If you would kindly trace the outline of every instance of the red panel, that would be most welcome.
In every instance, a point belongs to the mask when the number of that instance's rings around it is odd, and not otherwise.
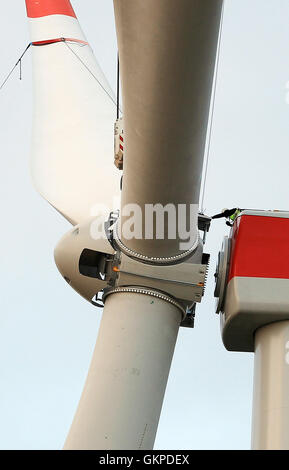
[[[76,16],[69,0],[26,0],[27,13],[28,17],[33,18],[41,17],[46,16],[57,14],[70,16],[75,18]]]
[[[239,217],[234,225],[232,241],[232,249],[228,282],[234,277],[238,276],[243,277],[251,277],[278,278],[289,279],[289,218],[269,217],[243,215]]]
[[[54,39],[45,40],[39,41],[37,41],[30,43],[34,46],[41,46],[48,45],[61,42],[72,42],[79,43],[84,45],[88,45],[89,44],[85,41],[77,39],[71,38],[56,38]]]

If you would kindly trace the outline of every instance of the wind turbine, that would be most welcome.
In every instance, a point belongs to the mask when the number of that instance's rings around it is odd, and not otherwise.
[[[119,124],[116,138],[124,139],[123,178],[120,213],[115,212],[115,202],[119,195],[119,173],[113,167],[113,126],[115,118],[115,98],[99,67],[81,30],[69,0],[26,0],[32,42],[35,92],[32,169],[36,187],[48,202],[73,224],[73,228],[59,243],[55,252],[56,264],[67,282],[89,301],[100,305],[104,301],[103,316],[93,357],[84,390],[64,449],[152,449],[154,441],[175,344],[180,324],[192,326],[195,306],[202,298],[208,263],[198,231],[198,227],[206,233],[210,220],[203,216],[198,218],[198,207],[204,150],[223,0],[208,1],[200,0],[118,0],[114,2],[123,98],[123,131]],[[176,210],[178,233],[172,238],[170,224],[164,216],[173,206]],[[157,234],[159,218],[154,215],[160,207],[165,221],[161,238]],[[141,228],[141,236],[130,237],[134,224]],[[149,228],[146,218],[148,208],[154,209]],[[138,208],[139,218],[131,219],[131,207]],[[148,237],[148,228],[153,230]]]

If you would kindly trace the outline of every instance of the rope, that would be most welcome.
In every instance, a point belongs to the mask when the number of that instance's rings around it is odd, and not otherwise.
[[[224,15],[225,4],[225,0],[224,0],[222,8],[219,36],[218,40],[217,53],[216,64],[215,69],[213,89],[212,100],[209,129],[208,139],[208,143],[206,155],[206,164],[205,168],[202,194],[201,203],[201,213],[204,214],[204,200],[206,188],[208,169],[210,156],[212,133],[214,118],[215,103],[216,99],[217,83],[218,74],[220,58],[220,54],[222,38],[223,25]]]
[[[98,79],[89,68],[76,52],[70,47],[68,43],[65,40],[63,41],[66,46],[75,56],[81,63],[90,74],[96,81],[109,98],[114,104],[117,108],[117,104],[113,97],[110,94],[101,83]]]
[[[22,80],[22,59],[25,54],[30,47],[31,46],[36,46],[38,47],[63,42],[66,46],[74,55],[81,63],[90,74],[96,81],[109,98],[114,104],[119,111],[119,103],[114,100],[114,99],[89,68],[76,52],[72,49],[68,43],[75,43],[80,46],[84,46],[89,44],[84,41],[70,38],[57,38],[49,40],[33,42],[29,43],[24,51],[1,85],[0,90],[1,90],[9,79],[16,67],[20,64],[20,80]]]
[[[2,89],[12,74],[16,67],[20,64],[20,81],[22,78],[22,70],[21,61],[23,57],[32,44],[33,43],[29,43],[24,51],[21,55],[19,59],[18,59],[16,63],[7,76],[2,83],[0,87],[0,91]]]
[[[120,76],[119,59],[119,53],[117,56],[117,119],[119,119],[119,113],[120,109],[119,105],[120,97]]]

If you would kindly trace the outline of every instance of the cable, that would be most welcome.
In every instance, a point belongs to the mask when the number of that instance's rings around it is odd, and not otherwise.
[[[69,45],[66,41],[65,39],[63,42],[67,47],[75,56],[81,63],[91,75],[97,82],[106,94],[114,104],[117,108],[117,104],[115,100],[114,99],[105,88],[98,79],[89,68],[85,63],[79,56]]]
[[[119,119],[119,54],[117,54],[117,119]]]
[[[0,87],[0,91],[2,89],[12,74],[16,67],[20,64],[20,81],[22,78],[22,72],[21,61],[23,57],[32,44],[33,43],[29,43],[28,45],[16,63],[3,82]]]
[[[204,201],[206,186],[209,162],[211,145],[213,122],[214,113],[216,97],[217,84],[217,80],[219,67],[220,55],[222,36],[223,26],[224,14],[225,4],[225,0],[224,0],[222,9],[220,25],[219,37],[218,41],[217,54],[215,72],[213,89],[212,100],[212,104],[210,120],[209,129],[208,139],[208,143],[206,157],[206,163],[204,175],[204,179],[202,192],[201,205],[201,213],[204,213]]]
[[[27,51],[31,46],[44,46],[60,42],[63,42],[67,47],[75,56],[92,76],[97,82],[102,89],[117,108],[118,112],[120,111],[119,102],[114,101],[114,99],[89,68],[76,52],[72,49],[68,43],[76,43],[80,46],[84,46],[88,44],[88,43],[74,39],[68,38],[58,38],[51,40],[34,42],[28,44],[28,45],[16,63],[3,82],[0,87],[0,91],[9,79],[16,67],[20,64],[20,80],[22,80],[22,65],[21,61],[23,57]],[[118,99],[119,101],[119,94]]]

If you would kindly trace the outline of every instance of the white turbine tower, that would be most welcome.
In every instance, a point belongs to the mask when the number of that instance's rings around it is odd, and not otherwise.
[[[35,184],[40,193],[73,224],[73,228],[60,242],[55,252],[56,262],[63,276],[85,298],[98,304],[98,293],[103,292],[104,310],[96,346],[84,390],[64,449],[152,449],[179,326],[190,323],[196,303],[202,298],[208,260],[198,233],[198,206],[203,159],[222,5],[222,0],[114,0],[122,85],[124,127],[123,184],[120,216],[107,214],[114,208],[114,200],[118,195],[120,177],[113,165],[113,125],[116,112],[113,95],[80,28],[69,0],[26,0],[33,47],[35,102],[32,167]],[[178,228],[189,227],[184,236],[170,237],[171,223],[165,223],[162,239],[156,235],[159,220],[151,219],[153,237],[147,237],[147,208],[185,208],[182,214],[176,211]],[[139,209],[141,237],[130,238],[127,230],[132,204]],[[209,221],[204,216],[199,222],[199,229],[207,230]],[[103,216],[107,222],[100,236],[95,236],[103,226]],[[95,217],[101,206],[101,217]]]

